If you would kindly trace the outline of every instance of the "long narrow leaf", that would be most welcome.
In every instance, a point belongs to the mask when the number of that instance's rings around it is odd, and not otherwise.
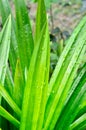
[[[3,97],[8,103],[14,111],[14,113],[15,111],[19,118],[21,115],[21,111],[14,101],[13,100],[9,95],[8,93],[2,85],[0,85],[0,93]]]
[[[66,106],[66,102],[67,103],[74,92],[76,88],[80,82],[81,79],[86,72],[86,62],[81,69],[79,73],[78,71],[78,74],[72,85],[72,86],[68,94],[65,104]],[[83,98],[83,100],[84,100],[84,99]]]
[[[15,102],[19,107],[20,109],[22,106],[22,102],[24,90],[24,83],[23,78],[22,71],[19,59],[17,62],[15,74],[14,79],[14,83],[13,96]]]
[[[4,83],[7,66],[7,63],[9,55],[10,44],[11,30],[11,17],[10,15],[6,22],[1,33],[0,38],[0,80],[3,84]]]
[[[44,129],[53,129],[57,120],[58,120],[60,114],[63,107],[63,105],[65,101],[69,90],[72,84],[73,80],[75,77],[78,68],[82,58],[83,58],[86,48],[85,44],[86,40],[86,27],[85,20],[86,22],[86,17],[84,17],[84,18],[80,23],[70,38],[68,42],[66,47],[65,48],[57,65],[53,75],[52,75],[49,86],[49,94],[47,103],[46,108],[45,114]],[[81,38],[80,36],[83,34],[83,35]],[[78,36],[78,38],[76,37],[74,36]]]
[[[83,97],[83,98],[78,108],[78,113],[76,117],[76,119],[83,115],[85,112],[86,114],[86,93]]]
[[[58,127],[58,130],[62,130],[64,128],[65,130],[68,129],[69,126],[75,118],[79,110],[79,107],[82,101],[82,99],[85,94],[86,97],[86,88],[85,90],[86,86],[86,64],[81,71],[79,75],[75,81],[72,86],[73,90],[71,88],[70,93],[72,93],[70,97],[70,99],[68,96],[68,100],[62,112],[60,118],[59,116],[59,120],[58,120],[55,128],[57,129]],[[66,123],[66,127],[65,125]]]
[[[36,20],[36,24],[35,37],[35,45],[38,40],[39,40],[40,34],[44,25],[44,24],[47,20],[46,16],[46,12],[44,0],[38,0],[38,6]]]
[[[30,22],[30,20],[28,16],[28,12],[26,8],[24,0],[15,0],[16,16],[17,33],[18,46],[20,61],[23,72],[25,71],[25,68],[28,69],[31,57],[33,51],[34,43],[32,33]]]
[[[49,45],[48,43],[47,51],[46,66],[46,70],[44,82],[45,86],[43,89],[43,92],[41,96],[42,96],[41,101],[40,107],[39,116],[37,123],[36,129],[38,130],[42,129],[43,120],[44,116],[45,109],[46,99],[48,81],[49,77],[48,79],[49,74],[49,70],[50,56]],[[35,39],[35,44],[38,44],[36,42],[37,42],[39,38],[45,22],[46,23],[47,23],[47,19],[45,5],[44,0],[39,0],[38,3],[37,13],[36,20],[36,26]],[[32,118],[35,118],[36,116],[36,109],[34,113],[35,117]],[[49,36],[49,32],[47,32],[48,34]]]
[[[11,36],[11,41],[10,48],[9,59],[11,67],[12,73],[13,78],[14,76],[15,71],[17,56],[18,58],[18,50],[17,43],[16,32],[15,21],[12,14],[8,0],[0,0],[0,10],[2,18],[2,22],[3,26],[6,20],[10,13],[12,16],[12,21]]]
[[[46,98],[47,94],[48,81],[48,77],[45,76],[48,76],[46,69],[47,65],[48,67],[50,66],[46,64],[48,63],[46,62],[49,61],[49,56],[48,56],[49,51],[48,46],[49,48],[49,35],[47,26],[44,26],[44,27],[41,34],[40,39],[37,45],[34,50],[31,61],[28,74],[28,77],[25,89],[23,104],[22,113],[21,121],[20,130],[28,130],[28,129],[32,130],[36,130],[38,127],[38,129],[42,127],[43,118],[43,114],[45,109]],[[40,113],[42,110],[41,116],[42,114],[40,125],[37,124],[39,124],[38,119],[40,119]],[[41,103],[42,103],[43,107],[41,111]],[[28,90],[28,94],[27,92]],[[44,103],[43,101],[44,99]]]
[[[72,130],[85,130],[86,126],[86,113],[84,114],[79,118],[71,124],[69,129]]]
[[[19,127],[20,123],[17,119],[16,119],[9,113],[2,107],[0,105],[0,116],[4,117],[6,119],[16,126],[17,127]]]
[[[9,65],[7,65],[7,69],[5,78],[6,80],[5,79],[5,84],[4,85],[6,90],[7,90],[11,97],[13,97],[13,92],[14,84],[11,71],[10,70]]]

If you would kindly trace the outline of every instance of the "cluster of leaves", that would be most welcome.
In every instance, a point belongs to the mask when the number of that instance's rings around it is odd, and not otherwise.
[[[32,29],[30,24],[30,20],[26,6],[24,0],[14,0],[15,4],[16,16],[16,20],[13,16],[9,4],[8,0],[0,0],[0,9],[2,17],[3,27],[2,31],[0,33],[0,116],[3,118],[0,118],[0,127],[5,130],[7,129],[12,130],[10,129],[31,130],[51,130],[55,129],[62,130],[84,130],[86,127],[86,101],[85,103],[86,97],[86,61],[80,70],[78,70],[80,64],[85,54],[86,48],[86,17],[84,17],[76,28],[73,33],[69,39],[61,55],[53,73],[49,80],[50,56],[50,42],[48,26],[45,5],[43,0],[38,0],[38,6],[37,10],[36,21],[35,34],[32,34]]]

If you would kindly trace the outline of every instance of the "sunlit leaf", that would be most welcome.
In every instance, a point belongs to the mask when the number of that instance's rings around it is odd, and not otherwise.
[[[14,100],[19,107],[21,108],[22,106],[22,102],[24,90],[24,84],[22,71],[19,59],[18,58],[17,62],[15,74],[14,79],[14,83],[13,96]]]
[[[16,30],[15,21],[13,16],[12,13],[8,0],[0,0],[0,10],[2,18],[2,24],[4,25],[5,22],[9,15],[10,13],[11,15],[11,17],[12,21],[11,19],[12,24],[11,31],[11,39],[10,50],[9,57],[10,65],[12,66],[10,66],[12,70],[12,76],[14,77],[15,70],[16,62],[18,55],[17,39],[16,36]]]
[[[70,126],[69,130],[85,130],[86,126],[86,113],[84,114],[79,118],[73,122]]]
[[[4,117],[6,119],[16,126],[17,127],[19,127],[20,123],[17,119],[16,119],[9,113],[2,107],[0,105],[0,116]]]
[[[36,25],[35,38],[35,45],[38,40],[39,40],[40,34],[44,25],[44,22],[45,24],[47,20],[46,11],[44,0],[38,0],[38,6],[36,20]]]
[[[9,56],[10,43],[11,33],[11,17],[10,15],[6,22],[0,35],[0,80],[3,84],[4,83],[6,71],[8,58]]]
[[[20,117],[21,113],[21,111],[17,105],[10,96],[9,94],[1,84],[0,86],[0,95],[4,98],[14,111],[15,113],[16,111],[17,116]]]
[[[48,78],[49,62],[49,55],[48,57],[49,49],[49,35],[47,26],[44,26],[44,27],[41,33],[40,39],[36,46],[35,46],[31,61],[28,74],[28,77],[25,89],[23,104],[22,113],[21,123],[20,128],[22,130],[27,129],[34,130],[32,129],[36,130],[36,128],[39,129],[41,129],[43,120],[43,115],[45,108],[47,92],[48,82]],[[41,119],[41,122],[39,124],[38,120],[39,122],[40,120],[38,119]],[[41,118],[40,117],[40,113],[41,114]],[[39,112],[43,111],[42,112],[42,113]],[[28,90],[28,94],[27,92]]]
[[[33,51],[34,43],[33,39],[31,26],[30,24],[30,20],[28,16],[28,12],[26,7],[25,4],[24,0],[15,0],[16,15],[16,19],[17,33],[18,48],[19,52],[20,62],[22,69],[23,73],[25,71],[25,67],[28,68],[30,63],[31,56]]]
[[[48,99],[46,107],[44,123],[44,129],[54,129],[55,124],[59,117],[63,107],[63,105],[65,101],[69,90],[75,77],[80,64],[85,52],[86,48],[86,43],[85,45],[86,39],[86,21],[86,17],[84,17],[68,41],[68,42],[58,62],[54,72],[52,76],[49,84]],[[82,38],[81,36],[82,34]]]
[[[72,85],[72,88],[70,89],[68,98],[61,114],[58,121],[57,122],[55,129],[62,130],[64,128],[65,130],[68,129],[69,125],[73,122],[74,119],[75,121],[75,118],[80,108],[80,105],[83,103],[81,103],[84,96],[86,96],[86,63],[84,66],[78,75],[78,76]],[[63,120],[63,124],[62,122]],[[65,125],[66,123],[66,127]]]

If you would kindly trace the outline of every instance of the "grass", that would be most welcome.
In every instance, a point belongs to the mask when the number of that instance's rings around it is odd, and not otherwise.
[[[10,6],[8,0],[0,0],[0,9],[2,17],[3,27],[2,31],[0,33],[0,96],[0,125],[1,129],[8,130],[6,129],[12,130],[10,129],[18,130],[16,129],[23,130],[77,130],[82,130],[86,129],[86,105],[85,101],[86,97],[86,62],[85,60],[81,68],[80,67],[82,61],[85,55],[86,51],[86,16],[82,18],[82,19],[75,29],[70,37],[66,42],[67,42],[65,47],[61,54],[51,78],[49,74],[50,68],[50,40],[48,22],[46,11],[45,4],[43,0],[38,0],[38,5],[36,19],[35,33],[33,35],[27,9],[24,0],[14,0],[15,8],[16,18],[13,17]]]

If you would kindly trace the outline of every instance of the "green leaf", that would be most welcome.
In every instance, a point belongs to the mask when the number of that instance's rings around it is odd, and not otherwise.
[[[7,65],[6,76],[5,77],[6,81],[5,79],[5,85],[4,83],[5,88],[8,92],[11,97],[13,96],[13,92],[14,84],[11,71],[10,70],[9,65]]]
[[[85,24],[86,20],[86,17],[84,17],[80,22],[78,25],[69,39],[66,44],[67,44],[59,60],[59,62],[58,62],[54,72],[52,76],[49,85],[50,83],[49,88],[48,92],[49,90],[48,96],[49,96],[52,90],[53,87],[53,83],[54,84],[57,77],[58,74],[59,76],[59,73],[62,67],[65,60],[65,58],[68,59],[65,57],[69,57],[68,54],[70,54],[69,51],[72,52],[72,49],[74,52],[74,49],[75,51],[74,46],[75,45],[74,40],[75,42],[78,37],[78,35],[81,30]],[[67,64],[66,67],[68,65],[70,60],[68,60],[66,64]],[[65,69],[64,67],[64,71],[65,73]],[[84,29],[83,32],[84,34]]]
[[[14,83],[13,96],[15,102],[19,107],[20,109],[22,106],[22,102],[24,90],[24,84],[22,71],[19,59],[18,58],[17,62],[15,74],[14,79]]]
[[[0,107],[0,116],[4,117],[6,119],[16,126],[17,128],[18,126],[19,128],[20,122],[16,119],[9,113],[1,106]]]
[[[86,113],[86,93],[83,97],[81,102],[78,108],[78,115],[77,113],[76,120],[78,118],[85,113]]]
[[[72,95],[80,82],[80,81],[83,76],[84,74],[85,76],[86,70],[86,63],[84,63],[82,67],[82,69],[81,67],[78,73],[77,71],[77,75],[72,85],[71,86],[70,90],[69,90],[67,98],[65,104],[66,105]],[[84,100],[85,96],[84,98],[83,96],[83,102]],[[80,106],[81,108],[81,105]]]
[[[40,39],[36,46],[35,46],[31,61],[28,74],[28,77],[25,89],[23,103],[22,112],[21,121],[20,130],[28,130],[28,129],[32,130],[36,130],[36,129],[40,130],[42,127],[43,120],[45,108],[47,93],[48,82],[49,66],[49,34],[47,24],[43,29],[40,36]],[[40,116],[41,113],[41,118]]]
[[[11,17],[10,15],[8,19],[7,19],[5,24],[3,28],[1,33],[0,34],[0,81],[3,85],[5,81],[6,72],[8,63],[7,64],[9,55],[10,47],[11,33]],[[0,105],[1,103],[1,94],[0,96]],[[1,118],[0,121],[1,123]]]
[[[74,121],[70,126],[69,130],[85,130],[86,126],[86,113],[84,113],[81,117]]]
[[[4,98],[14,111],[17,115],[19,118],[21,115],[21,111],[17,105],[10,96],[3,86],[0,84],[0,93],[3,98]]]
[[[0,0],[0,10],[2,17],[2,23],[4,24],[9,15],[10,14],[11,14],[10,10],[11,12],[10,7],[8,1],[9,0]]]
[[[62,110],[64,102],[65,102],[68,92],[71,86],[76,74],[80,64],[82,58],[83,58],[86,48],[85,44],[86,40],[86,22],[86,17],[84,17],[68,41],[68,42],[58,62],[55,70],[52,76],[49,84],[48,97],[46,108],[45,114],[44,125],[44,130],[49,129],[53,129],[55,126],[56,122],[58,119]],[[81,36],[82,34],[82,38]]]
[[[38,40],[39,40],[40,34],[44,25],[45,22],[46,24],[47,19],[46,14],[46,10],[44,0],[38,0],[38,6],[36,20],[36,25],[35,38],[35,45]]]
[[[20,61],[23,72],[25,71],[25,68],[28,68],[30,63],[30,60],[32,55],[34,44],[32,33],[30,22],[30,20],[28,16],[28,12],[25,5],[24,0],[15,0],[16,16],[17,33],[18,46]]]
[[[57,122],[55,129],[62,130],[64,127],[64,130],[68,129],[68,128],[75,118],[80,108],[82,100],[85,94],[86,97],[86,63],[84,66],[78,75],[78,76],[74,82],[71,89],[70,88],[69,94],[70,94],[67,99],[66,103],[60,116]]]
[[[15,70],[17,57],[18,57],[18,48],[16,34],[16,28],[15,24],[16,26],[14,18],[12,14],[8,0],[0,0],[0,9],[2,18],[2,22],[3,26],[6,20],[10,13],[12,17],[11,23],[12,21],[11,34],[11,41],[10,48],[9,59],[12,72],[12,76],[14,77]]]
[[[0,80],[2,83],[3,84],[4,84],[5,76],[7,67],[7,63],[9,55],[10,44],[11,30],[11,17],[10,15],[6,22],[0,35]]]

